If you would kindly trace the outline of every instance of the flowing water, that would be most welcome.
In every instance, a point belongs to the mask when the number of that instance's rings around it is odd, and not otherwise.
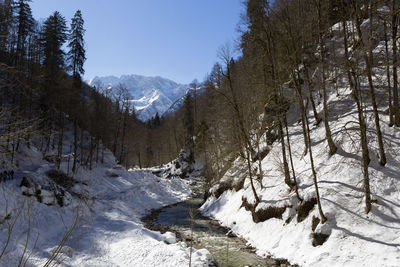
[[[234,267],[239,266],[289,266],[286,261],[282,260],[268,259],[262,258],[256,255],[251,247],[246,246],[246,242],[242,239],[228,234],[229,230],[220,226],[217,222],[209,218],[202,216],[198,210],[201,205],[203,200],[195,197],[189,200],[154,211],[148,216],[142,219],[146,224],[147,227],[153,230],[163,231],[171,231],[176,233],[178,238],[185,241],[190,246],[192,242],[194,248],[205,248],[212,254],[217,266],[225,267],[230,266]]]

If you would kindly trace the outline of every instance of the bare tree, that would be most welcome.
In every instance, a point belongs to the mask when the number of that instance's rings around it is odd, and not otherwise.
[[[360,96],[359,80],[359,76],[356,71],[354,62],[351,61],[349,56],[348,41],[348,36],[347,23],[345,19],[347,13],[345,5],[343,0],[342,0],[341,4],[342,17],[343,15],[342,21],[344,46],[345,66],[347,77],[350,87],[352,91],[352,95],[357,107],[358,116],[359,120],[359,130],[361,139],[362,157],[363,179],[364,183],[365,201],[366,207],[365,209],[367,214],[371,209],[371,200],[369,180],[369,173],[368,168],[370,161],[367,137],[367,128],[365,118],[363,112],[362,106],[362,102]]]
[[[327,102],[326,78],[325,67],[325,46],[323,38],[323,33],[324,29],[322,19],[323,14],[322,13],[322,0],[318,0],[317,6],[318,8],[318,18],[319,40],[319,49],[321,72],[321,81],[323,96],[324,123],[326,135],[326,139],[328,143],[329,149],[329,155],[333,155],[337,152],[337,148],[333,140],[329,124],[329,114]]]
[[[309,155],[312,173],[314,186],[315,187],[317,202],[319,214],[320,214],[321,222],[324,223],[328,220],[327,219],[323,212],[320,197],[318,184],[316,171],[315,169],[313,156],[312,151],[312,146],[310,145],[309,148]],[[311,144],[311,141],[309,124],[307,116],[307,114],[305,114],[306,121],[306,125],[308,133],[307,136],[309,140],[309,143]]]
[[[369,36],[369,39],[367,43],[364,42],[364,37],[361,30],[362,17],[361,16],[361,6],[355,1],[355,24],[357,31],[358,37],[360,42],[364,60],[366,64],[366,68],[365,68],[367,76],[369,87],[369,91],[374,115],[376,132],[379,146],[379,151],[380,163],[382,166],[386,165],[386,158],[383,141],[383,138],[381,130],[377,104],[376,100],[375,91],[372,75],[373,54],[372,50],[373,40],[373,33],[372,29],[373,27],[373,23],[372,8],[371,3],[367,6],[369,18],[369,28],[368,32]]]
[[[398,75],[397,71],[398,63],[398,51],[397,44],[398,36],[397,38],[398,32],[398,25],[397,18],[400,16],[399,11],[399,2],[396,0],[392,0],[391,16],[392,20],[391,19],[392,42],[392,56],[393,60],[392,64],[393,86],[393,109],[395,124],[398,127],[400,127],[400,110],[399,106],[398,85]]]

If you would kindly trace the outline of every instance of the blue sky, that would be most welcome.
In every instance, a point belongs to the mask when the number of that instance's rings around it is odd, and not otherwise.
[[[45,18],[58,9],[70,23],[70,19],[78,8],[82,11],[85,20],[87,57],[85,80],[97,76],[129,74],[137,74],[149,76],[162,76],[183,83],[189,83],[195,78],[202,80],[217,60],[216,52],[219,46],[238,38],[236,30],[243,7],[242,0],[99,0],[34,0],[31,4],[33,14],[36,19]]]

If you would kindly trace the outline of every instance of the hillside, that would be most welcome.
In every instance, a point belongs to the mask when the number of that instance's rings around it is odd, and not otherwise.
[[[400,148],[400,130],[396,127],[391,127],[385,101],[386,91],[384,87],[377,87],[376,96],[379,101],[379,115],[387,159],[386,166],[379,165],[379,147],[374,120],[372,105],[369,101],[364,105],[371,161],[368,168],[372,201],[372,210],[365,214],[365,199],[360,139],[357,107],[344,69],[336,69],[336,73],[328,72],[326,77],[338,77],[336,87],[329,85],[327,102],[330,113],[329,123],[334,141],[338,148],[335,154],[330,157],[324,125],[314,123],[313,111],[309,104],[306,113],[310,124],[310,134],[314,168],[316,172],[322,209],[327,219],[325,223],[321,222],[321,217],[318,209],[311,162],[303,139],[299,105],[293,104],[287,113],[289,124],[288,131],[291,148],[285,143],[286,152],[293,155],[293,169],[297,182],[301,203],[294,190],[290,190],[285,182],[282,158],[282,147],[279,138],[270,146],[266,145],[267,141],[265,134],[260,142],[264,146],[260,149],[267,152],[261,162],[263,173],[262,180],[254,180],[254,186],[259,198],[259,203],[255,199],[248,174],[248,162],[239,156],[219,182],[210,189],[211,195],[201,209],[203,214],[219,220],[221,224],[232,229],[234,233],[244,238],[256,248],[259,255],[287,258],[292,264],[304,266],[400,266],[400,156],[398,152]],[[327,45],[335,48],[338,54],[343,54],[343,38],[338,34],[341,24],[336,24],[331,29],[336,35],[331,36]],[[384,68],[376,67],[374,71],[374,81],[386,84]],[[385,45],[383,40],[375,44],[374,53],[376,57],[384,52]],[[360,82],[363,86],[361,94],[366,100],[368,96],[368,81],[364,79]],[[321,98],[317,97],[317,113],[323,114],[323,104]],[[251,169],[257,170],[259,166],[258,161],[253,161]],[[314,77],[318,77],[318,67],[314,69]],[[368,25],[366,20],[363,25]]]
[[[146,229],[140,219],[154,209],[187,199],[191,196],[190,180],[184,180],[178,177],[160,178],[151,173],[158,169],[146,170],[126,170],[121,166],[116,164],[115,158],[109,150],[105,151],[104,163],[94,163],[92,170],[81,168],[71,178],[70,154],[64,154],[59,172],[49,156],[44,157],[34,143],[29,148],[24,145],[14,157],[19,166],[3,166],[6,170],[15,172],[1,183],[0,230],[0,266],[17,266],[22,263],[27,266],[47,266],[56,262],[64,266],[187,266],[189,259],[189,249],[185,243],[176,241],[175,235],[169,232],[163,234]],[[211,258],[206,250],[193,251],[192,262],[193,266],[207,266]],[[67,131],[64,141],[65,151],[72,141],[72,131]],[[2,162],[9,162],[9,158],[2,156]],[[57,152],[50,150],[47,155],[52,155]]]
[[[388,163],[384,168],[378,164],[374,153],[372,162],[370,166],[372,198],[377,201],[369,214],[364,214],[362,178],[362,170],[360,164],[359,148],[356,144],[358,137],[352,122],[356,119],[354,107],[350,106],[345,110],[337,102],[337,98],[332,96],[329,102],[332,107],[337,106],[332,124],[335,140],[340,147],[336,155],[329,157],[324,135],[324,128],[313,126],[311,136],[321,198],[321,204],[328,221],[324,224],[315,225],[315,221],[319,216],[316,203],[309,158],[304,153],[304,145],[300,134],[290,135],[300,196],[312,206],[307,207],[306,214],[300,214],[299,202],[294,191],[289,192],[282,176],[280,143],[274,143],[269,153],[262,161],[264,173],[263,189],[258,182],[255,185],[261,201],[254,212],[260,215],[257,224],[251,210],[246,210],[246,200],[251,204],[254,200],[246,170],[246,163],[238,158],[221,180],[246,179],[242,190],[236,191],[232,189],[225,191],[220,197],[211,196],[202,207],[203,214],[213,217],[247,240],[253,246],[257,248],[257,253],[261,255],[287,258],[290,262],[305,266],[397,266],[400,262],[400,189],[399,170],[400,164],[399,145],[400,130],[384,126],[385,141],[391,148],[388,152]],[[327,234],[327,241],[320,245],[316,245],[317,234]],[[293,123],[288,130],[295,133],[301,131],[301,126]],[[349,97],[350,92],[342,88],[341,97]],[[376,140],[370,140],[371,147],[377,147]],[[373,125],[369,124],[369,130],[373,131]]]

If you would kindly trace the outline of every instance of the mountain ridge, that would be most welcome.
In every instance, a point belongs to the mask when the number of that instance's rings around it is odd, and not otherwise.
[[[164,114],[171,106],[174,103],[185,95],[186,95],[189,85],[178,83],[170,79],[159,76],[146,76],[135,74],[125,75],[118,76],[113,75],[105,76],[96,76],[89,81],[89,85],[111,90],[111,92],[115,94],[115,90],[117,86],[122,85],[127,89],[129,100],[133,105],[138,119],[146,121],[154,117],[157,113],[160,115]]]

